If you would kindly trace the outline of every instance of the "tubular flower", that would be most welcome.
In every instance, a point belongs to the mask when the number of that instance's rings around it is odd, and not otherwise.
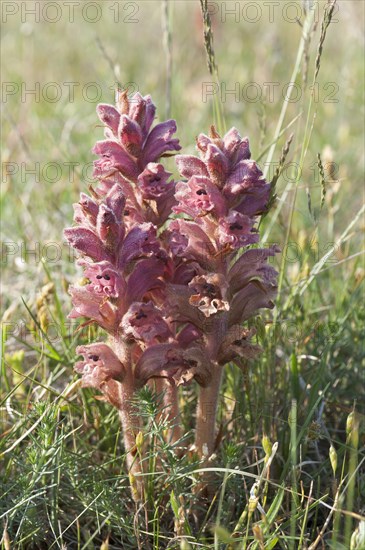
[[[238,249],[251,244],[258,242],[259,236],[252,227],[253,223],[252,219],[247,216],[236,211],[231,211],[228,216],[219,220],[218,235],[218,241],[220,245],[227,246],[232,249]]]
[[[83,356],[83,361],[77,362],[74,368],[76,372],[82,375],[82,387],[92,387],[100,389],[106,383],[110,380],[115,380],[122,381],[125,374],[125,368],[118,358],[106,344],[102,343],[95,343],[85,346],[80,346],[76,349],[76,353]]]
[[[79,261],[79,264],[86,267],[84,274],[90,281],[90,285],[87,285],[87,289],[93,293],[105,296],[109,298],[118,298],[125,289],[125,284],[118,272],[111,263],[106,261],[92,264],[84,261]]]
[[[132,335],[136,340],[140,340],[148,344],[149,343],[156,339],[160,340],[160,339],[164,340],[168,338],[172,335],[168,325],[162,316],[162,312],[150,301],[148,302],[134,302],[122,319],[121,325],[126,335]]]
[[[208,317],[220,311],[229,311],[229,304],[227,300],[226,301],[228,285],[222,274],[212,274],[202,275],[194,277],[189,284],[189,286],[193,293],[189,299],[189,303],[194,306],[198,307],[199,310],[203,312],[206,317]]]

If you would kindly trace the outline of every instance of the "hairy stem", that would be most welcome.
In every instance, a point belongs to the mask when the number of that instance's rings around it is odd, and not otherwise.
[[[135,388],[133,379],[130,373],[120,386],[120,392],[119,415],[123,430],[124,445],[126,454],[126,462],[130,479],[132,495],[135,501],[141,501],[144,497],[144,486],[142,474],[143,469],[139,452],[136,445],[136,437],[141,428],[141,420],[136,407],[133,401]]]
[[[168,434],[168,439],[171,444],[176,443],[182,436],[182,431],[180,413],[179,404],[178,387],[167,380],[165,383],[164,404],[164,412],[167,417],[170,426]]]
[[[221,384],[223,368],[216,365],[214,369],[212,379],[210,385],[206,387],[201,387],[197,407],[196,430],[195,445],[199,456],[208,458],[214,451],[215,441],[216,416],[217,414],[218,400]]]
[[[122,425],[124,444],[126,456],[126,463],[130,479],[131,489],[133,499],[138,502],[144,499],[144,489],[142,458],[141,454],[142,450],[137,448],[136,441],[137,434],[143,429],[142,420],[135,402],[135,396],[136,389],[134,375],[132,369],[127,369],[126,374],[122,382],[118,384],[118,398],[115,404],[118,408],[120,420]],[[114,351],[124,364],[130,364],[130,354],[127,346],[118,339],[114,339],[109,342]]]
[[[179,406],[178,387],[168,380],[161,378],[156,378],[153,382],[155,390],[158,394],[163,394],[163,398],[158,416],[159,421],[162,417],[167,420],[169,426],[166,440],[173,444],[182,437],[181,419]]]

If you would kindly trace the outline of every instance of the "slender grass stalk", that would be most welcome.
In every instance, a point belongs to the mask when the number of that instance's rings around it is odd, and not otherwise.
[[[291,144],[294,136],[293,132],[286,142],[282,150],[281,156],[279,160],[279,164],[275,171],[273,178],[270,184],[270,197],[267,206],[267,213],[264,214],[259,223],[259,228],[262,222],[262,221],[275,203],[277,197],[276,192],[276,186],[285,165],[285,161],[290,149]]]
[[[172,86],[173,80],[172,76],[173,70],[172,39],[171,22],[173,3],[168,0],[162,0],[162,16],[163,38],[163,44],[165,52],[166,60],[166,118],[171,119],[172,99]]]
[[[306,531],[308,519],[309,510],[311,502],[312,493],[313,489],[313,479],[310,484],[306,507],[305,508],[305,512],[302,523],[301,527],[300,538],[298,546],[298,550],[301,550],[304,546],[305,531]]]
[[[291,505],[290,540],[289,547],[293,550],[295,550],[294,541],[295,541],[297,521],[296,516],[298,509],[298,500],[297,495],[298,491],[297,482],[297,447],[298,443],[297,436],[297,399],[292,399],[289,417],[290,435],[290,450],[291,472],[292,487],[291,496]]]
[[[327,517],[318,535],[314,541],[309,547],[308,550],[315,550],[320,543],[321,542],[323,542],[323,536],[329,525],[332,517],[337,508],[339,500],[339,488],[336,494],[334,502],[330,512]]]
[[[216,526],[220,526],[221,519],[223,508],[223,503],[226,491],[226,487],[229,475],[229,473],[225,472],[223,479],[222,486],[220,492],[218,503],[218,509],[216,519]],[[215,530],[214,537],[214,548],[215,550],[219,550],[219,537],[217,532]]]
[[[301,38],[293,71],[290,80],[290,86],[289,86],[284,100],[275,132],[272,146],[271,146],[265,163],[264,174],[265,178],[267,176],[275,151],[285,118],[287,110],[295,84],[297,77],[298,76],[308,34],[313,23],[314,15],[315,11],[312,9],[307,12],[303,27]]]
[[[210,75],[214,77],[218,92],[214,94],[213,101],[213,107],[215,124],[218,130],[221,134],[226,132],[226,126],[223,107],[220,94],[221,87],[219,78],[218,67],[216,61],[213,40],[213,31],[211,17],[210,17],[208,0],[200,0],[200,4],[203,18],[204,30],[204,41],[207,57],[208,68]]]
[[[312,87],[312,92],[310,98],[307,114],[306,125],[301,150],[300,159],[298,165],[297,175],[293,187],[294,191],[289,214],[289,218],[284,245],[286,251],[292,224],[298,184],[303,170],[303,164],[309,145],[311,134],[309,131],[309,124],[314,97],[314,90],[320,67],[320,62],[323,51],[323,46],[327,30],[332,18],[336,0],[335,0],[326,7],[322,25],[320,41],[315,64],[315,70]],[[302,38],[298,51],[297,58],[291,81],[294,83],[299,71],[299,66],[305,50],[305,45],[313,23],[314,10],[312,8],[308,13],[303,27]],[[273,144],[269,151],[264,173],[266,175],[269,169],[273,156],[280,131],[285,117],[288,102],[284,100],[283,106],[277,127]],[[283,194],[282,198],[273,214],[270,225],[263,237],[264,242],[268,239],[269,232],[273,226],[281,210],[291,188],[291,182],[288,182]],[[286,254],[283,254],[279,277],[278,292],[278,301],[280,297],[285,270]]]
[[[314,88],[317,78],[319,70],[321,57],[323,50],[323,45],[327,28],[331,21],[336,0],[334,0],[325,11],[322,25],[322,29],[319,48],[317,57],[312,89],[307,114],[306,123],[296,177],[293,186],[293,196],[290,207],[289,216],[283,249],[287,250],[289,240],[292,226],[298,188],[298,184],[302,175],[304,162],[307,152],[313,127],[309,130],[309,126],[314,98]],[[287,259],[287,254],[283,254],[280,268],[278,286],[278,302],[280,299],[285,273],[285,267]],[[309,15],[306,20],[312,20]],[[306,32],[309,32],[309,28]]]
[[[340,528],[341,520],[342,516],[340,511],[335,510],[333,516],[332,529],[331,544],[336,548],[338,535],[340,532]],[[347,449],[345,449],[341,467],[341,472],[336,494],[336,499],[335,497],[336,504],[341,504],[343,500],[343,496],[340,493],[340,488],[345,480],[345,476],[346,464],[348,456]],[[336,508],[338,506],[333,506]]]
[[[356,482],[356,473],[358,458],[359,432],[359,420],[357,415],[354,411],[354,418],[349,436],[348,437],[348,441],[350,448],[349,452],[348,475],[349,479],[346,498],[346,509],[349,513],[345,515],[344,538],[344,542],[349,548],[352,533],[353,519],[351,516],[351,512],[353,511],[354,505]]]
[[[323,266],[329,258],[333,255],[335,251],[339,250],[340,246],[348,239],[351,231],[356,225],[361,218],[365,210],[365,203],[355,215],[352,220],[348,225],[340,236],[333,245],[329,247],[328,251],[323,256],[312,268],[307,279],[303,281],[299,281],[295,294],[303,295],[303,294],[315,278],[318,273],[320,273]]]

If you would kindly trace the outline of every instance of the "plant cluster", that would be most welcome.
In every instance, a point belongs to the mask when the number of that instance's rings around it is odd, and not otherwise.
[[[173,424],[169,434],[170,441],[177,442],[181,436],[178,387],[196,381],[200,387],[197,407],[195,451],[204,462],[214,453],[216,412],[224,365],[232,363],[241,368],[261,351],[252,340],[254,332],[246,323],[263,308],[272,308],[276,290],[277,273],[267,260],[279,250],[275,247],[259,248],[258,220],[267,210],[271,190],[256,162],[252,160],[248,141],[233,127],[222,138],[212,125],[209,135],[201,134],[195,140],[199,156],[176,155],[176,163],[182,179],[176,183],[160,160],[181,150],[178,139],[174,138],[176,123],[173,119],[153,125],[156,109],[150,96],[143,97],[138,93],[130,98],[123,92],[117,95],[116,106],[101,104],[96,110],[105,128],[105,140],[97,142],[93,151],[100,158],[94,162],[94,175],[98,183],[97,188],[90,187],[90,195],[81,194],[79,203],[74,205],[74,227],[65,230],[65,238],[81,254],[78,262],[84,269],[84,283],[70,288],[73,305],[70,318],[87,318],[86,324],[97,323],[108,335],[108,341],[79,346],[76,351],[84,359],[76,363],[75,370],[82,375],[82,386],[99,389],[106,400],[118,409],[122,423],[127,463],[136,499],[144,498],[142,482],[135,482],[142,470],[139,436],[142,426],[134,402],[136,392],[145,385],[153,383],[164,395],[163,409]]]

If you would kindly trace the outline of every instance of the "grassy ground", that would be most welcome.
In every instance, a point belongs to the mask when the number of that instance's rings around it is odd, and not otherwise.
[[[363,2],[340,0],[323,47],[319,76],[310,101],[324,2],[315,3],[314,21],[319,19],[296,75],[298,101],[289,102],[267,175],[271,178],[286,140],[294,132],[286,168],[277,185],[278,200],[260,228],[265,242],[278,242],[283,250],[278,262],[281,274],[277,307],[271,317],[259,317],[255,323],[264,353],[244,374],[227,367],[219,413],[219,447],[215,461],[217,492],[209,508],[200,505],[194,492],[199,464],[189,452],[178,460],[163,438],[165,426],[155,423],[158,397],[144,390],[139,400],[150,442],[146,506],[137,510],[130,497],[117,413],[90,392],[79,390],[72,370],[76,344],[94,337],[90,330],[78,332],[65,319],[71,307],[66,286],[81,275],[62,239],[62,229],[72,223],[72,204],[90,182],[91,146],[103,134],[94,114],[97,101],[113,102],[115,82],[152,94],[161,119],[170,115],[177,119],[183,151],[193,151],[194,137],[213,123],[212,78],[207,71],[199,3],[191,0],[170,2],[168,22],[164,18],[164,3],[153,0],[133,2],[83,2],[73,7],[63,2],[6,2],[2,4],[3,31],[2,56],[7,65],[3,70],[3,317],[0,409],[1,415],[1,505],[2,548],[205,549],[327,548],[344,550],[365,548],[364,407],[364,341],[363,186],[364,169],[362,40]],[[250,137],[252,154],[265,167],[297,56],[305,18],[301,2],[269,7],[268,3],[211,2],[215,45],[225,122]],[[196,387],[183,388],[181,398],[186,437],[182,444],[185,449],[191,444]],[[168,75],[167,32],[171,32],[172,72]],[[28,12],[37,3],[40,10],[39,20]],[[324,166],[324,177],[319,173],[318,152]],[[170,79],[171,107],[167,100]]]

